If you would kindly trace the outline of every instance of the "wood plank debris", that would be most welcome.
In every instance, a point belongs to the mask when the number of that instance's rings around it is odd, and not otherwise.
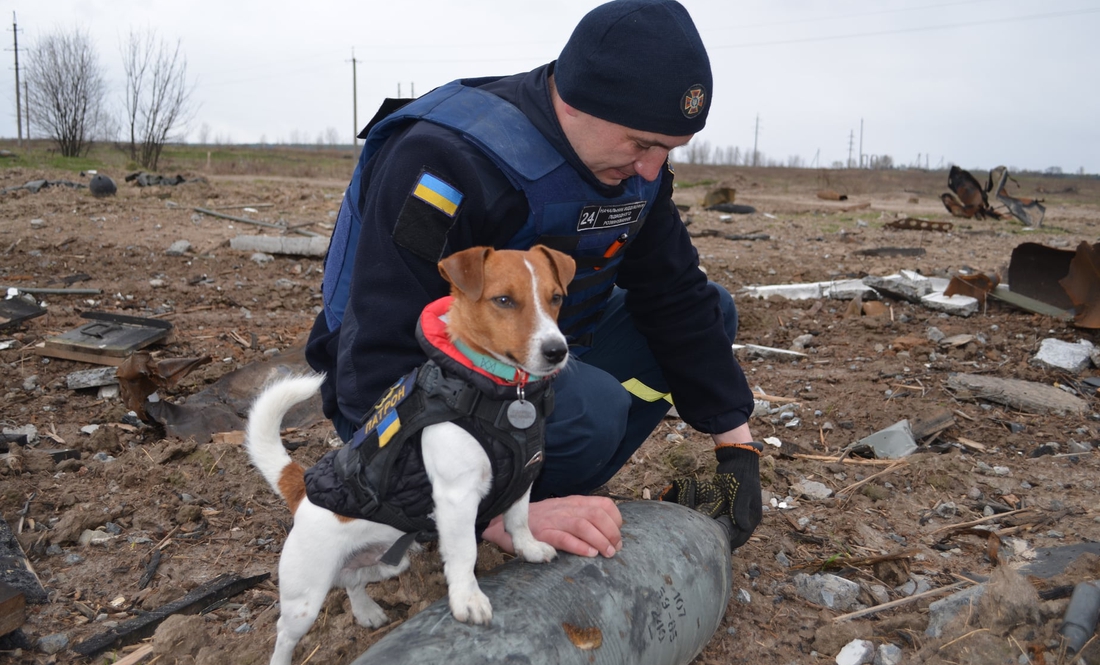
[[[1028,413],[1072,415],[1082,415],[1088,412],[1088,403],[1084,400],[1052,386],[1016,379],[1007,379],[984,375],[953,373],[948,376],[946,384],[960,399],[981,400],[997,403]]]
[[[116,374],[116,370],[114,366],[106,366],[104,367],[76,371],[71,373],[66,376],[66,386],[71,390],[83,389],[103,386],[117,384],[118,380]]]
[[[0,635],[5,635],[20,628],[25,623],[25,593],[0,580]]]
[[[217,601],[231,597],[264,581],[270,577],[269,572],[251,577],[242,578],[235,574],[224,574],[196,588],[183,597],[133,619],[123,622],[118,625],[73,646],[72,650],[84,656],[91,657],[109,648],[117,648],[137,642],[153,635],[158,625],[173,614],[195,614]]]
[[[128,356],[140,349],[168,339],[174,326],[169,322],[150,318],[92,311],[83,313],[82,317],[91,321],[61,335],[48,338],[33,348],[38,355],[89,362],[93,364],[117,366]]]
[[[128,655],[114,662],[114,665],[137,665],[153,654],[155,647],[151,644],[147,644],[138,648]]]

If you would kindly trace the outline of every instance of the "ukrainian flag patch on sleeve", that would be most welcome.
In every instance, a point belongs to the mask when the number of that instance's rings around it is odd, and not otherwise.
[[[429,204],[450,217],[454,216],[464,196],[461,192],[441,179],[425,171],[420,176],[412,193],[413,196]]]

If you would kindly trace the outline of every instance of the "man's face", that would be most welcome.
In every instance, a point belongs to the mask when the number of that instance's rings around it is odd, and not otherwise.
[[[596,117],[580,111],[561,101],[560,97],[555,100],[559,119],[567,138],[575,151],[584,163],[603,184],[615,185],[632,176],[638,175],[648,181],[654,181],[659,177],[671,150],[688,143],[692,135],[677,137],[635,130]]]

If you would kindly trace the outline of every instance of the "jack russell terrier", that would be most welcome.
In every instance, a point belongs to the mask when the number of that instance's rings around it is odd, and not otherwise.
[[[555,548],[534,538],[528,525],[529,490],[542,465],[546,415],[553,407],[552,377],[568,363],[568,345],[555,322],[567,287],[576,272],[573,258],[539,245],[527,252],[476,247],[453,254],[439,263],[439,271],[451,285],[451,295],[427,306],[418,323],[416,336],[430,359],[389,389],[364,419],[353,440],[306,471],[289,457],[280,438],[281,420],[290,408],[316,393],[324,379],[323,375],[295,376],[269,385],[253,404],[247,426],[247,451],[253,463],[294,513],[294,525],[285,542],[279,564],[280,614],[271,665],[290,665],[295,645],[313,624],[331,587],[346,588],[354,617],[361,626],[375,628],[389,621],[385,613],[369,596],[364,585],[400,574],[410,565],[406,553],[412,542],[438,538],[453,616],[464,623],[489,624],[493,608],[474,577],[478,534],[500,513],[518,555],[530,562],[548,562],[556,556]]]

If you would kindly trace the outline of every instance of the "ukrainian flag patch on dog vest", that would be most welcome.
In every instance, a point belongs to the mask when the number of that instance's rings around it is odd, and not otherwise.
[[[452,186],[428,172],[424,172],[420,176],[412,193],[413,196],[433,206],[450,217],[454,216],[462,200],[465,196]]]
[[[389,388],[385,394],[377,402],[361,427],[356,433],[352,444],[353,448],[358,447],[373,432],[377,433],[379,448],[383,447],[401,430],[401,423],[397,408],[412,391],[416,381],[418,370],[414,370]]]

